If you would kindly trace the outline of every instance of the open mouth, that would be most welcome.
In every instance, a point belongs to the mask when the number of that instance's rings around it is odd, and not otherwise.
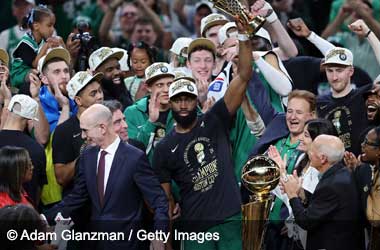
[[[367,107],[367,112],[369,113],[373,113],[377,111],[378,110],[378,106],[371,104],[370,103]]]
[[[121,82],[121,81],[120,77],[116,77],[118,78],[115,78],[112,80],[114,84],[120,84]]]

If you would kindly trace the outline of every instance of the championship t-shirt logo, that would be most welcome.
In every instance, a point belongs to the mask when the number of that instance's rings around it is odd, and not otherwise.
[[[193,190],[199,192],[204,192],[211,189],[215,183],[216,179],[219,174],[217,162],[216,155],[209,138],[205,137],[199,137],[189,142],[185,148],[184,155],[184,161],[187,166],[192,178]]]

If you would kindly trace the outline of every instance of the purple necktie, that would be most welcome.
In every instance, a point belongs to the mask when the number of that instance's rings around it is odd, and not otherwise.
[[[105,168],[105,156],[107,153],[106,151],[102,150],[101,153],[98,166],[97,183],[98,192],[99,196],[100,205],[103,206],[104,190],[104,186]]]

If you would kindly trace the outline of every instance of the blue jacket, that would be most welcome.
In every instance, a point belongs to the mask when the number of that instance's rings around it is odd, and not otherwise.
[[[40,97],[40,101],[46,117],[49,123],[50,127],[50,134],[54,131],[59,119],[60,113],[60,107],[58,102],[53,94],[49,91],[47,86],[45,85],[41,87],[39,97]],[[70,99],[69,98],[70,110],[70,117],[78,112],[77,111],[77,107],[74,101]]]
[[[276,111],[271,104],[268,92],[267,91],[264,86],[261,82],[257,73],[253,72],[251,79],[248,86],[248,93],[251,100],[266,125],[266,129],[261,137],[256,143],[251,152],[249,158],[250,158],[258,154],[263,154],[271,144],[273,144],[279,140],[289,135],[289,131],[286,124],[286,114],[281,112],[281,113]]]

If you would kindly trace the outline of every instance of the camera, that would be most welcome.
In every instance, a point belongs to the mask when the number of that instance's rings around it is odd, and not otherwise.
[[[72,37],[72,41],[79,40],[80,42],[80,48],[78,53],[77,60],[75,67],[76,72],[77,71],[86,71],[88,67],[88,59],[92,52],[97,49],[96,41],[94,36],[93,36],[87,31],[90,30],[90,25],[87,21],[83,20],[79,20],[76,26],[79,32]]]

